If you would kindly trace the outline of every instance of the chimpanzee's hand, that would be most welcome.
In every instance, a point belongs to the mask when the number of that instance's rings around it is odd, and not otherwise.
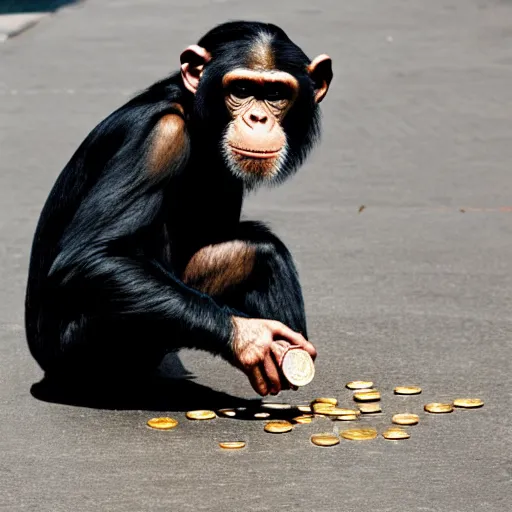
[[[280,363],[289,345],[299,346],[308,352],[314,360],[316,356],[316,351],[313,345],[306,340],[303,336],[277,321],[261,319],[250,319],[239,317],[233,317],[234,335],[232,346],[235,357],[235,365],[241,369],[248,377],[254,390],[261,395],[276,394],[290,386],[280,371]]]

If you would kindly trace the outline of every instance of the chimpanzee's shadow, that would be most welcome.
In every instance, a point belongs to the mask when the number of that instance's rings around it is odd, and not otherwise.
[[[178,358],[178,364],[181,368],[176,369],[176,365],[164,367],[159,374],[134,381],[127,377],[126,381],[118,380],[107,383],[90,382],[82,380],[49,378],[45,376],[41,381],[32,385],[31,394],[36,398],[42,401],[82,407],[111,410],[185,411],[200,409],[211,409],[243,407],[257,408],[262,401],[239,398],[194,382],[193,377],[181,365]]]

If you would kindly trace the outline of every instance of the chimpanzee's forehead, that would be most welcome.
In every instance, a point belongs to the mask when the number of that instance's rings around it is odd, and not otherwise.
[[[262,32],[257,36],[225,45],[222,49],[219,57],[224,61],[224,65],[232,68],[240,68],[250,69],[256,71],[286,71],[295,74],[300,73],[304,73],[310,61],[306,55],[294,44],[290,41],[283,41],[268,33]]]
[[[274,70],[276,66],[276,61],[274,51],[272,47],[273,35],[264,32],[261,32],[255,39],[250,46],[247,56],[246,66],[250,69],[257,71],[267,71]]]

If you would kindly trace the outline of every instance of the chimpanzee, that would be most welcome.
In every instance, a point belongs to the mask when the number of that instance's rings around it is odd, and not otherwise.
[[[319,136],[318,103],[325,97],[332,77],[331,59],[324,54],[311,61],[277,25],[257,22],[228,22],[215,28],[181,54],[181,71],[149,87],[103,120],[84,140],[58,178],[41,213],[32,248],[26,299],[26,334],[31,352],[47,375],[97,377],[108,375],[139,375],[156,368],[166,354],[183,347],[201,349],[221,356],[243,371],[259,395],[275,394],[287,386],[279,370],[279,361],[289,344],[301,346],[315,358],[316,350],[308,341],[303,298],[296,268],[285,245],[262,223],[240,220],[243,197],[260,184],[278,184],[295,172]]]

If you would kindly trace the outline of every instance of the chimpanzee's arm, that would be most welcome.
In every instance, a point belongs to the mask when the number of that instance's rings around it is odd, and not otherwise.
[[[88,317],[109,319],[117,317],[138,320],[152,329],[168,332],[169,349],[187,345],[231,357],[232,311],[215,303],[212,298],[188,287],[143,252],[144,242],[155,233],[155,226],[163,225],[164,190],[183,169],[187,160],[189,147],[185,124],[178,106],[170,107],[167,102],[164,108],[150,104],[126,109],[95,129],[90,144],[82,147],[83,157],[73,158],[70,164],[79,167],[97,147],[97,141],[110,135],[112,131],[125,133],[120,146],[101,171],[97,180],[86,193],[76,213],[66,229],[59,245],[59,252],[53,263],[49,275],[51,285],[64,300],[75,303],[72,307]],[[92,170],[79,168],[66,170],[87,173]]]

